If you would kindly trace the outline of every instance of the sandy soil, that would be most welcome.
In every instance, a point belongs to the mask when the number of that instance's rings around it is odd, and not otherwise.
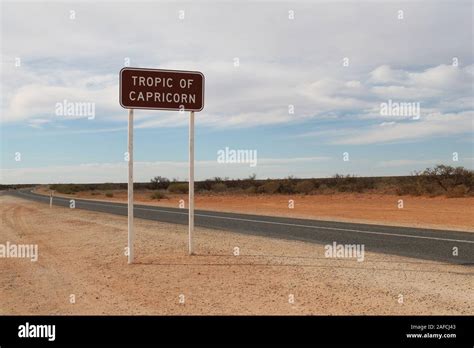
[[[127,238],[127,225],[125,217],[58,207],[50,209],[48,205],[0,195],[0,243],[39,244],[39,258],[36,263],[26,259],[0,258],[0,314],[263,314],[474,314],[473,268],[372,253],[366,253],[364,262],[358,262],[353,259],[326,259],[321,245],[272,239],[198,228],[196,232],[197,256],[186,255],[187,227],[136,219],[136,264],[128,266],[124,250]],[[240,256],[232,256],[235,247],[240,247]],[[70,303],[70,294],[75,294],[75,303]],[[290,294],[294,296],[294,303],[289,303]]]
[[[247,213],[261,215],[269,215],[295,217],[336,221],[344,221],[377,224],[468,231],[474,232],[474,197],[460,198],[400,196],[393,195],[371,194],[342,194],[324,195],[241,195],[195,194],[195,209]],[[167,199],[151,200],[151,191],[136,191],[134,195],[135,201],[153,205],[178,207],[180,199],[187,201],[187,195],[167,194]],[[61,195],[70,197],[127,202],[127,191],[113,191],[114,197],[106,197],[104,192],[94,195],[90,192],[80,192],[74,195]],[[41,187],[36,192],[50,194],[46,187]],[[294,209],[289,209],[289,200],[294,200]],[[398,208],[399,199],[403,200],[403,209]]]

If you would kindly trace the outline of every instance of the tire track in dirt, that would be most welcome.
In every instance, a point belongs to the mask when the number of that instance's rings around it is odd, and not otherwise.
[[[10,243],[21,244],[38,244],[38,261],[34,262],[27,260],[14,259],[4,260],[7,268],[2,271],[2,276],[8,277],[3,286],[10,291],[9,298],[17,298],[15,288],[22,286],[29,286],[33,294],[45,293],[40,289],[47,289],[48,296],[42,296],[37,300],[35,305],[28,309],[33,313],[53,314],[56,310],[48,305],[51,299],[64,298],[66,303],[66,298],[61,290],[66,288],[75,282],[70,272],[64,272],[61,268],[62,261],[59,257],[57,248],[51,245],[50,237],[44,231],[50,228],[50,221],[55,221],[54,214],[47,210],[38,208],[22,202],[22,204],[14,204],[2,210],[2,223],[5,227],[1,233]],[[39,225],[34,221],[40,217],[44,224]],[[20,298],[12,302],[23,300]]]
[[[19,204],[15,204],[2,209],[2,220],[8,223],[8,237],[20,234],[25,237],[25,242],[38,244],[39,256],[38,262],[31,264],[17,262],[9,260],[7,280],[4,284],[6,288],[11,290],[8,296],[13,297],[10,303],[23,300],[16,297],[15,288],[22,285],[15,281],[19,278],[26,279],[31,288],[31,293],[49,293],[48,297],[42,296],[36,305],[29,308],[29,312],[37,314],[78,313],[68,301],[71,294],[76,295],[76,302],[83,301],[81,313],[101,314],[96,308],[99,301],[103,313],[109,313],[113,310],[119,310],[120,304],[128,304],[120,311],[124,314],[136,303],[137,308],[143,305],[142,300],[137,300],[130,297],[129,289],[120,284],[120,278],[107,276],[102,272],[90,272],[90,268],[100,268],[102,261],[93,246],[81,245],[66,246],[63,239],[58,242],[54,239],[56,235],[66,236],[70,235],[73,228],[74,234],[85,236],[78,241],[89,243],[87,236],[91,230],[107,230],[114,233],[121,231],[115,225],[95,220],[96,216],[92,213],[87,217],[83,217],[72,209],[54,207],[53,211],[48,207],[32,208],[33,203],[21,200]],[[86,259],[76,258],[74,254],[76,249],[89,250]],[[64,253],[70,254],[68,262],[64,262]],[[121,263],[114,260],[113,268]],[[18,238],[10,238],[11,243]],[[39,219],[42,223],[38,224]]]

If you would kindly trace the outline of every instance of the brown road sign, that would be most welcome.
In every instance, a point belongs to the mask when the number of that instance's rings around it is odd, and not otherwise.
[[[120,70],[120,103],[122,107],[130,109],[149,109],[185,111],[201,111],[204,106],[204,76],[201,72],[193,71],[186,71],[154,69],[131,68],[127,67]]]

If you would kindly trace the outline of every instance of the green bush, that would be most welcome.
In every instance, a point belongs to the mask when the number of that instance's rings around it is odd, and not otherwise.
[[[288,176],[288,177],[284,179],[279,181],[280,183],[279,192],[282,193],[287,194],[291,194],[296,192],[296,188],[295,190],[297,180],[296,178],[292,176]]]
[[[212,186],[212,191],[217,192],[224,192],[228,189],[227,188],[226,184],[222,183],[217,183],[213,185]]]
[[[106,197],[110,197],[109,198],[114,196],[115,195],[111,192],[107,192],[105,195]]]
[[[81,191],[81,186],[76,184],[55,184],[50,186],[51,189],[56,191],[60,193],[67,194],[74,194],[80,191]]]
[[[357,179],[353,186],[353,191],[360,193],[366,192],[375,188],[376,187],[374,178],[367,177],[363,177]]]
[[[301,181],[296,184],[295,190],[297,193],[308,194],[312,192],[314,190],[315,186],[312,181],[308,180],[303,180],[305,181]]]
[[[176,183],[171,183],[168,187],[168,191],[172,193],[187,193],[188,191],[188,184],[186,183],[180,183],[174,182]]]
[[[323,192],[328,189],[328,186],[327,185],[323,183],[324,184],[320,184],[318,188],[318,191]]]
[[[167,189],[170,183],[170,181],[168,178],[159,176],[156,176],[150,180],[150,185],[149,183],[148,187],[153,190],[162,189]]]
[[[150,197],[152,199],[156,199],[158,200],[166,198],[166,195],[164,193],[160,191],[157,191],[153,193]]]
[[[279,182],[275,181],[268,181],[258,188],[263,188],[261,189],[264,193],[271,194],[277,193],[281,186]]]
[[[449,189],[446,195],[447,197],[452,198],[464,197],[469,191],[469,189],[466,185],[462,184],[460,185],[459,185]]]
[[[245,190],[245,193],[250,194],[255,194],[257,192],[257,188],[254,186],[249,186],[251,187],[247,187]]]
[[[408,195],[419,196],[424,192],[420,191],[420,186],[415,183],[404,183],[399,185],[396,189],[396,193],[399,195]]]
[[[456,194],[460,194],[463,190],[465,195],[474,188],[474,171],[466,169],[462,167],[455,167],[444,165],[438,165],[433,168],[426,168],[423,172],[417,173],[417,176],[422,185],[435,184],[441,188],[447,195]],[[458,186],[462,186],[461,188],[457,188]]]

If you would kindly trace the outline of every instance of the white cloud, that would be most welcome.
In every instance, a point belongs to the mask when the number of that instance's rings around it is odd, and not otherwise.
[[[337,144],[346,144],[355,145],[379,143],[384,143],[400,141],[418,141],[430,137],[440,137],[468,133],[473,133],[473,122],[474,112],[469,111],[455,114],[433,114],[427,115],[418,120],[409,120],[402,122],[392,122],[379,124],[357,129],[342,129],[335,133],[332,143]]]
[[[61,103],[65,100],[72,102],[84,102],[95,103],[101,112],[102,117],[109,115],[109,113],[118,109],[115,102],[118,100],[118,93],[117,76],[108,74],[104,75],[91,75],[86,72],[70,71],[66,70],[61,73],[62,81],[58,81],[56,78],[24,68],[22,68],[19,76],[15,76],[12,72],[6,73],[6,81],[4,81],[7,85],[12,81],[16,84],[22,78],[24,79],[23,84],[12,90],[6,95],[4,104],[6,108],[2,114],[3,122],[23,122],[29,119],[48,119],[51,121],[58,120],[55,110],[56,103]]]
[[[399,69],[395,70],[386,65],[376,69],[371,72],[371,80],[374,84],[371,90],[375,95],[383,98],[424,101],[430,104],[438,105],[447,100],[458,100],[472,95],[473,69],[472,65],[461,68],[442,64],[422,71],[407,71]]]
[[[8,3],[4,5],[3,57],[2,82],[4,94],[2,114],[3,122],[25,123],[34,127],[46,127],[65,120],[54,115],[54,105],[63,100],[96,102],[96,119],[115,123],[90,132],[100,132],[126,125],[126,112],[118,104],[118,72],[126,57],[131,58],[131,65],[199,70],[206,75],[206,108],[197,116],[200,126],[225,128],[248,127],[305,122],[325,118],[359,120],[352,127],[338,125],[338,129],[322,132],[327,142],[335,144],[366,144],[423,139],[430,137],[455,135],[472,131],[472,86],[473,80],[471,18],[469,4],[404,4],[406,19],[403,23],[396,19],[398,5],[390,3],[293,4],[297,19],[289,22],[287,5],[281,3],[231,4],[185,4],[186,20],[178,20],[178,11],[183,4],[157,3],[119,3],[113,5],[85,3],[75,5],[76,21],[69,20],[70,5],[60,3],[49,6],[27,3]],[[142,128],[187,126],[187,116],[173,112],[137,111],[134,126]],[[388,100],[400,101],[417,101],[421,102],[422,120],[413,123],[400,117],[379,115],[380,103]],[[451,54],[456,54],[461,64],[458,68],[450,66]],[[350,67],[343,68],[340,60],[346,56],[350,58]],[[22,67],[15,68],[13,64],[15,56],[22,59]],[[233,57],[240,58],[240,68],[233,67]],[[290,104],[295,106],[295,115],[287,113]],[[35,28],[35,39],[31,40],[31,28]]]
[[[401,83],[408,78],[408,73],[402,70],[393,69],[388,65],[382,65],[370,72],[370,81],[376,83],[383,83],[381,84],[390,83]]]
[[[420,160],[414,159],[398,159],[394,160],[381,161],[375,166],[380,167],[387,167],[391,168],[396,167],[405,167],[416,168],[421,166],[430,165],[434,165],[445,162],[445,161],[437,159]]]

